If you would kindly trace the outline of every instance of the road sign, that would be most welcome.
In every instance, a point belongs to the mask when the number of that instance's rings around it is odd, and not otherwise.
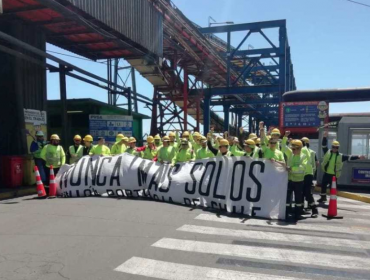
[[[285,102],[281,103],[281,123],[280,121],[282,127],[297,128],[319,127],[321,123],[323,118],[327,117],[327,109],[322,111],[323,107],[320,102],[316,101],[310,102]]]
[[[89,115],[89,121],[90,133],[93,137],[97,139],[99,137],[104,137],[106,141],[110,143],[114,143],[116,138],[116,134],[123,133],[126,137],[131,137],[133,133],[133,116],[113,115]]]
[[[356,183],[360,183],[369,184],[370,182],[370,169],[368,168],[353,168],[352,178],[352,182]]]

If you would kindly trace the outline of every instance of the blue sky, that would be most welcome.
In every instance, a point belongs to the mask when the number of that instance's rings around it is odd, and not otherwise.
[[[217,22],[231,21],[238,23],[283,19],[287,19],[287,28],[293,63],[295,70],[295,76],[298,89],[343,88],[356,87],[370,87],[370,57],[369,53],[370,39],[369,33],[370,27],[370,8],[352,3],[346,0],[213,0],[174,0],[175,5],[192,21],[202,26],[208,26],[208,17],[212,16]],[[107,102],[107,95],[105,91],[67,77],[67,92],[68,98],[92,98]],[[103,77],[106,77],[106,65],[68,57],[52,53],[52,54]],[[331,104],[330,113],[353,112],[370,112],[370,102],[363,102],[359,103],[345,103]],[[59,99],[58,74],[48,74],[48,99]],[[152,98],[153,91],[152,86],[138,74],[136,74],[138,92]],[[245,42],[256,48],[263,47],[263,41],[256,36]],[[243,33],[234,35],[232,39],[234,45],[238,44]],[[48,50],[68,54],[68,52],[49,45]],[[267,35],[274,39],[278,37],[271,29]],[[148,120],[144,125],[144,132],[148,132],[150,124]],[[141,107],[139,112],[150,115],[150,111]],[[124,80],[127,76],[128,71],[124,71],[120,74]],[[361,0],[362,2],[370,5],[370,0]],[[131,85],[129,78],[127,86]]]

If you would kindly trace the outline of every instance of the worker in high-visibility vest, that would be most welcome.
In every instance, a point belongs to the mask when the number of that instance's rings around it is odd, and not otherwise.
[[[201,148],[201,145],[200,140],[202,135],[198,132],[194,132],[194,133],[189,135],[189,142],[191,143],[192,147],[195,152],[200,148]]]
[[[177,143],[182,143],[180,142],[184,139],[188,140],[188,145],[190,149],[193,149],[192,145],[189,141],[190,135],[189,131],[184,131],[182,134],[181,138],[180,140],[179,133],[176,133],[176,139]],[[182,147],[178,146],[178,150],[179,149]],[[178,130],[175,131],[178,132]]]
[[[306,173],[307,167],[309,163],[306,154],[302,152],[303,144],[300,140],[291,140],[291,148],[285,147],[284,151],[287,155],[287,160],[288,182],[288,188],[286,204],[286,218],[287,218],[292,209],[291,208],[291,201],[292,195],[294,192],[295,202],[295,207],[294,216],[296,220],[300,219],[301,217],[303,206],[303,200],[304,178]]]
[[[251,139],[246,139],[244,143],[244,156],[246,156],[254,159],[258,159],[259,157],[260,148],[259,150],[258,146],[257,148],[255,142]]]
[[[278,128],[275,128],[271,131],[270,135],[271,139],[275,140],[276,141],[272,141],[277,143],[276,145],[276,149],[280,150],[281,149],[280,146],[280,140],[281,142],[280,138],[281,134],[279,129]],[[267,147],[268,145],[269,140],[265,137],[264,143]],[[263,123],[264,126],[264,122],[260,122]]]
[[[218,150],[212,146],[211,139],[211,134],[208,134],[207,145],[209,149],[216,157],[227,156],[232,156],[232,154],[229,150],[229,144],[228,140],[224,139],[221,139],[217,142],[219,142],[219,145]]]
[[[128,143],[129,143],[129,147],[127,148],[125,152],[132,155],[137,156],[141,155],[140,154],[137,150],[136,143],[136,138],[132,137],[130,137]]]
[[[49,144],[45,146],[44,147],[41,152],[41,158],[45,160],[47,169],[46,167],[45,173],[46,175],[46,185],[49,185],[50,167],[52,164],[54,171],[55,176],[58,172],[61,166],[65,164],[66,160],[66,156],[62,146],[58,144],[60,143],[60,137],[56,134],[52,134],[50,140],[50,144]]]
[[[30,152],[32,153],[34,160],[35,166],[37,166],[40,174],[41,179],[44,183],[46,182],[45,167],[45,161],[41,158],[41,154],[42,150],[46,144],[46,141],[44,141],[44,134],[42,130],[36,132],[35,137],[30,146]]]
[[[122,134],[117,134],[116,139],[116,141],[114,145],[112,146],[111,151],[111,155],[116,155],[123,154],[126,150],[127,148],[124,142],[125,142],[125,136]]]
[[[328,139],[327,141],[328,132],[325,132],[322,141],[322,148],[324,155],[323,161],[321,164],[322,171],[324,172],[321,185],[321,197],[317,202],[326,202],[327,200],[326,196],[327,186],[331,186],[333,176],[336,176],[337,179],[341,176],[341,172],[343,167],[343,163],[348,160],[366,159],[366,156],[349,155],[345,155],[339,152],[340,145],[339,141],[333,140],[332,145],[330,151],[327,146]]]
[[[110,151],[109,147],[105,145],[105,141],[104,137],[98,137],[98,144],[93,147],[90,152],[90,155],[108,156],[110,155]]]
[[[158,150],[162,147],[163,143],[162,144],[161,138],[159,134],[158,134],[154,136],[154,144],[157,150]]]
[[[158,150],[157,150],[155,145],[154,142],[154,137],[152,136],[148,136],[147,139],[147,145],[145,145],[143,151],[141,151],[140,156],[144,159],[153,160],[157,155]]]
[[[196,159],[201,159],[210,158],[214,157],[214,155],[212,151],[211,152],[207,146],[207,138],[205,136],[201,136],[201,141],[200,139],[201,147],[196,152]]]
[[[230,137],[229,140],[230,145],[229,149],[232,155],[237,156],[243,156],[245,153],[246,152],[242,150],[239,145],[239,139],[236,137]]]
[[[83,146],[81,145],[81,141],[82,139],[80,135],[75,135],[73,139],[74,141],[74,145],[71,145],[68,150],[69,162],[71,164],[77,163],[83,156]]]
[[[170,145],[170,140],[169,136],[164,136],[162,139],[162,143],[163,143],[162,147],[158,150],[157,156],[157,160],[158,162],[163,164],[164,163],[170,164],[175,156],[176,156],[176,148]]]
[[[268,159],[281,165],[285,165],[285,162],[284,155],[278,148],[278,142],[277,138],[269,137],[265,135],[264,123],[260,121],[259,128],[260,126],[261,144],[261,149],[263,153],[263,158]],[[265,144],[268,143],[267,145]]]
[[[86,135],[83,139],[83,156],[89,155],[91,150],[93,147],[93,137],[90,135]]]
[[[309,207],[312,209],[312,213],[311,217],[316,218],[318,217],[318,212],[313,195],[311,189],[313,182],[313,170],[311,162],[311,154],[303,142],[303,141],[300,140],[300,142],[295,141],[300,145],[301,142],[302,144],[301,153],[305,155],[306,157],[307,163],[305,172],[304,177],[303,196],[308,202]],[[290,131],[286,131],[281,144],[281,149],[286,155],[288,159],[292,155],[292,151],[287,145],[288,138],[290,134]],[[304,202],[304,200],[302,197],[302,202]],[[303,204],[302,207],[302,213],[303,211]]]
[[[180,144],[181,142],[181,145],[172,161],[172,165],[173,165],[180,162],[186,162],[195,160],[195,153],[192,148],[190,148],[189,142],[187,138],[182,138]]]
[[[178,132],[176,129],[176,132],[170,132],[168,136],[169,136],[170,141],[170,145],[177,149],[179,147],[179,143],[177,142],[176,141],[177,137],[178,139]]]

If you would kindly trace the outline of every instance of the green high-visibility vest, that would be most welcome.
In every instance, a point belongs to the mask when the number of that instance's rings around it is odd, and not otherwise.
[[[69,152],[71,156],[70,160],[70,164],[74,164],[74,163],[78,162],[78,160],[82,158],[83,154],[83,146],[81,145],[78,146],[77,151],[76,150],[74,145],[73,145],[69,147]]]
[[[304,179],[306,172],[308,162],[305,154],[301,152],[300,155],[296,155],[292,154],[288,157],[288,167],[291,167],[291,171],[289,171],[289,180],[295,182],[299,182],[304,181]]]
[[[330,149],[325,155],[321,166],[323,171],[331,175],[335,175],[338,179],[341,175],[341,172],[343,167],[342,154],[340,153],[332,153]]]

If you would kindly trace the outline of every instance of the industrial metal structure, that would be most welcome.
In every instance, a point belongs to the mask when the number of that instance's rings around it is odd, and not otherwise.
[[[60,80],[61,114],[63,124],[67,125],[67,105],[66,76],[82,81],[107,90],[109,104],[128,108],[129,113],[138,112],[140,102],[152,111],[151,134],[163,134],[175,128],[183,130],[193,129],[207,133],[211,125],[219,131],[231,130],[248,122],[248,131],[255,131],[259,121],[263,120],[268,125],[278,125],[278,106],[284,92],[296,89],[285,20],[240,24],[202,28],[188,20],[172,2],[167,0],[129,0],[109,1],[61,0],[3,0],[3,12],[0,16],[0,48],[1,56],[7,59],[9,67],[15,68],[15,76],[0,80],[2,87],[10,89],[4,95],[14,98],[16,117],[9,127],[9,139],[22,138],[23,133],[13,133],[11,127],[25,127],[21,112],[24,108],[42,110],[46,110],[46,70],[58,73]],[[47,42],[92,60],[107,59],[107,78],[100,77],[45,52],[45,46]],[[135,70],[147,79],[154,87],[153,99],[138,93],[135,84]],[[251,34],[259,33],[271,47],[258,49],[243,48]],[[123,69],[131,69],[132,87],[127,87],[124,81],[120,82],[119,73]],[[244,37],[236,46],[231,45],[231,40],[236,32],[245,32]],[[40,74],[37,79],[25,79],[24,62],[28,65],[27,71]],[[276,30],[279,39],[277,43],[267,35],[266,29]],[[25,149],[24,141],[14,148],[12,154],[23,154]],[[222,106],[224,114],[223,119],[211,108],[215,106]],[[7,151],[11,148],[11,142],[2,144],[2,150]],[[225,41],[213,34],[225,33],[227,37]],[[119,66],[124,60],[128,62],[128,66]],[[20,81],[22,87],[16,86],[15,81]],[[195,124],[189,121],[190,116],[195,120]]]

